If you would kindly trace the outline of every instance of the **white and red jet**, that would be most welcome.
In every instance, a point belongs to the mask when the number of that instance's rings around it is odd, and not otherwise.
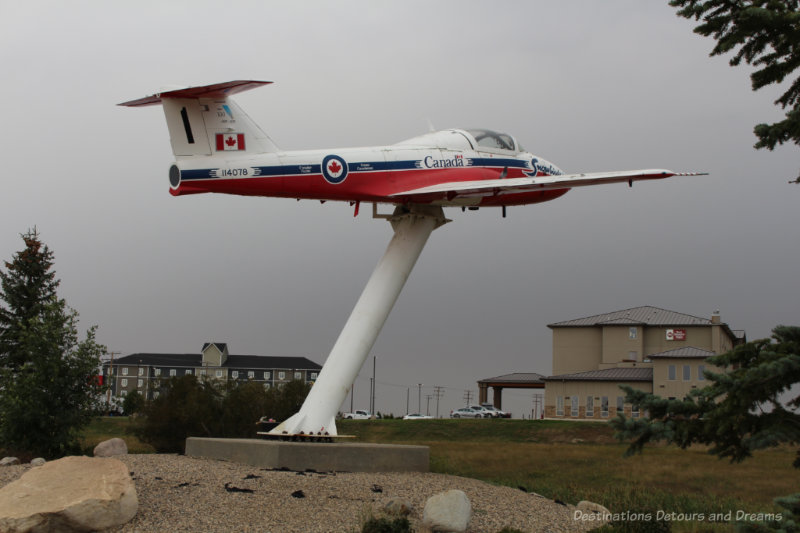
[[[681,174],[661,169],[573,174],[566,174],[553,164],[523,149],[513,136],[488,130],[470,130],[452,129],[432,132],[389,146],[319,150],[283,151],[228,97],[234,94],[272,82],[241,80],[211,85],[169,90],[148,97],[119,104],[134,107],[161,104],[165,113],[176,163],[169,170],[170,193],[180,195],[211,192],[242,195],[361,202],[471,207],[524,205],[556,199],[573,187],[666,178]]]
[[[554,165],[522,149],[512,136],[487,130],[445,130],[424,135],[390,146],[324,150],[282,151],[229,97],[233,94],[269,83],[261,81],[234,81],[207,86],[176,89],[121,104],[134,107],[162,103],[176,160],[168,172],[172,195],[213,192],[242,195],[348,201],[358,205],[363,202],[396,204],[393,215],[378,217],[389,219],[395,234],[367,284],[299,412],[269,432],[272,437],[332,438],[337,435],[335,417],[432,231],[445,222],[443,206],[470,207],[501,206],[505,215],[505,206],[543,202],[563,195],[572,187],[665,178],[678,174],[660,169],[566,175]]]

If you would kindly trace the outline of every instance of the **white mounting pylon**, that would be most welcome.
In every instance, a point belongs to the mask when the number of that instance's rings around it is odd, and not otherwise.
[[[394,233],[386,251],[373,272],[304,403],[298,412],[269,432],[272,435],[337,435],[335,416],[348,393],[429,237],[433,230],[448,222],[440,206],[424,206],[420,205],[398,206],[393,215],[378,216],[373,203],[373,217],[386,218],[391,222]]]

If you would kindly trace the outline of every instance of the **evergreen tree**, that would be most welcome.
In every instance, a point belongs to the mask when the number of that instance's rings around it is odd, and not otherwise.
[[[710,445],[709,453],[728,458],[733,462],[739,462],[751,456],[753,451],[778,446],[782,444],[800,445],[800,394],[785,402],[783,397],[800,379],[800,327],[779,326],[773,329],[772,339],[763,339],[741,345],[726,353],[708,358],[708,363],[723,370],[718,373],[706,371],[705,376],[710,384],[702,389],[694,389],[686,398],[671,400],[623,386],[627,401],[647,413],[647,418],[627,419],[621,415],[611,422],[620,440],[632,440],[626,455],[641,452],[646,442],[663,441],[675,444],[684,449],[695,443]],[[776,503],[789,511],[780,527],[800,525],[800,493],[776,500]],[[792,466],[800,469],[800,449]],[[752,525],[742,528],[747,531],[757,531],[760,526]],[[774,525],[762,524],[765,532]]]
[[[53,255],[41,241],[37,231],[33,230],[24,235],[25,249],[17,253],[12,261],[6,263],[7,272],[0,271],[0,377],[0,447],[24,453],[55,457],[79,451],[78,434],[95,413],[101,390],[97,377],[101,354],[106,350],[96,342],[96,328],[90,328],[84,341],[79,340],[77,329],[78,314],[55,294],[59,283],[52,270]]]
[[[729,64],[736,67],[743,61],[758,68],[751,76],[753,91],[774,83],[781,83],[800,66],[800,0],[671,0],[669,5],[679,8],[678,15],[688,19],[703,20],[693,31],[704,36],[713,36],[718,43],[711,52],[712,56],[736,51]],[[789,83],[788,89],[774,102],[787,111],[785,119],[777,123],[756,125],[754,132],[759,140],[754,147],[772,150],[778,145],[791,142],[800,145],[800,76]],[[800,184],[800,175],[794,182]]]
[[[19,368],[25,361],[24,355],[20,350],[20,340],[23,329],[28,321],[41,315],[48,303],[56,299],[56,290],[60,282],[55,277],[55,272],[51,271],[53,264],[53,255],[47,246],[41,243],[36,228],[21,236],[25,243],[25,249],[18,253],[12,262],[5,262],[6,272],[0,271],[0,297],[8,307],[0,306],[0,367]]]

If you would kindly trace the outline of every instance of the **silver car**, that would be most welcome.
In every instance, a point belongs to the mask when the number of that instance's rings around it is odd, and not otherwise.
[[[450,416],[452,418],[482,418],[483,416],[481,412],[476,410],[469,407],[465,407],[463,408],[459,408],[451,411]]]

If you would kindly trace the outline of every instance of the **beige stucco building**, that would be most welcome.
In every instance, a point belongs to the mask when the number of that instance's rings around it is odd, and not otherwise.
[[[618,412],[635,417],[640,415],[625,403],[621,385],[671,398],[684,398],[691,390],[706,386],[704,371],[718,370],[706,363],[707,357],[725,352],[746,340],[744,332],[733,330],[721,320],[718,312],[706,319],[649,306],[645,306],[551,324],[553,335],[553,375],[545,379],[545,418],[608,419]]]

